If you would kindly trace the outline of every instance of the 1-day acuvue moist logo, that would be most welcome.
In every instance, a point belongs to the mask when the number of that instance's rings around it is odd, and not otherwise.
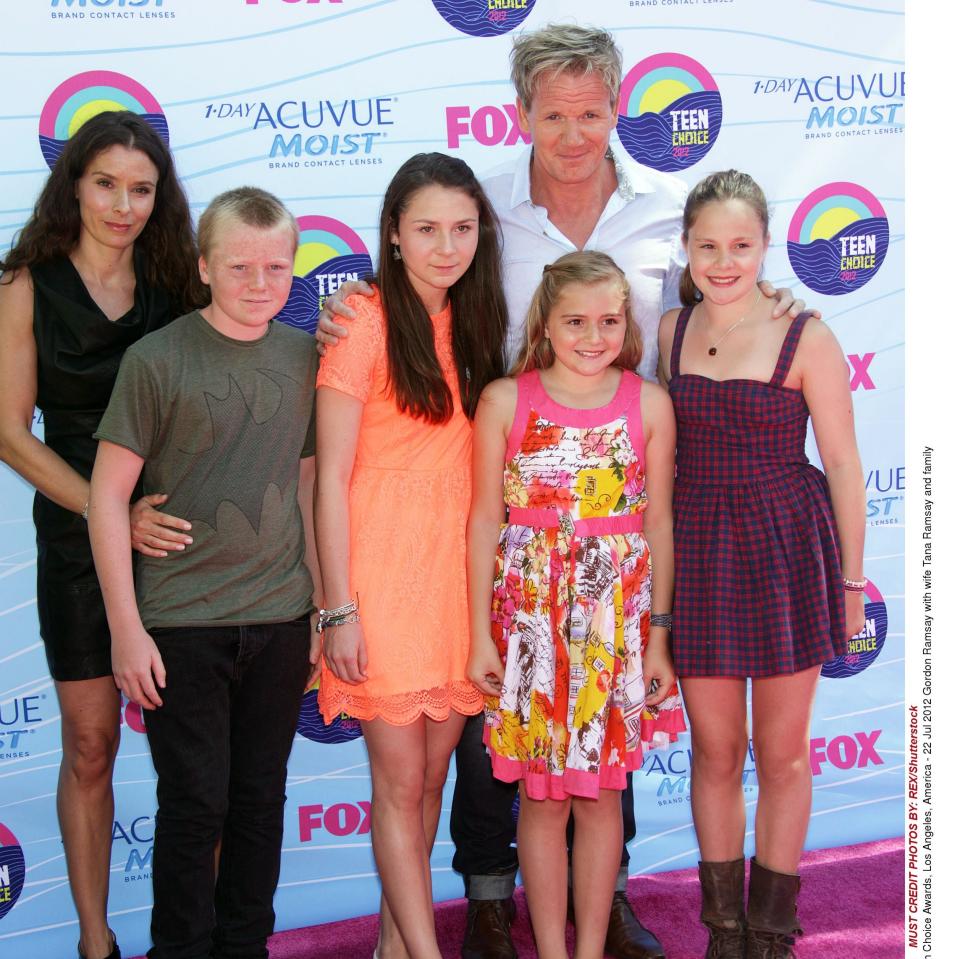
[[[371,257],[362,240],[349,226],[333,218],[324,216],[304,216],[297,219],[300,230],[300,241],[295,258],[293,283],[288,300],[277,319],[297,328],[311,333],[315,332],[319,309],[326,297],[336,291],[343,282],[365,278],[373,272]]]
[[[432,0],[434,7],[448,24],[464,34],[477,37],[499,36],[508,33],[524,21],[534,7],[536,0]]]
[[[4,917],[15,905],[22,891],[25,873],[25,862],[21,846],[15,836],[4,824],[0,822],[0,920]]]
[[[642,60],[628,72],[621,86],[617,131],[624,148],[636,161],[658,170],[669,172],[685,169],[700,161],[714,145],[722,124],[722,103],[718,88],[710,73],[696,60],[679,53],[662,53]]]
[[[164,141],[169,142],[169,133],[166,118],[159,103],[147,89],[134,79],[114,71],[96,70],[78,74],[62,82],[49,96],[41,112],[39,126],[40,147],[47,165],[52,169],[62,152],[66,142],[86,120],[102,112],[126,110],[140,114],[156,131]]]
[[[822,668],[822,676],[830,678],[846,678],[860,673],[876,660],[883,648],[887,633],[888,617],[885,601],[875,584],[868,580],[865,589],[865,625],[862,631],[847,641],[847,653],[824,664]]]
[[[788,230],[787,245],[790,262],[798,278],[815,292],[830,295],[843,295],[860,288],[872,279],[882,265],[889,243],[889,224],[883,207],[874,195],[858,184],[840,181],[826,184],[808,195],[796,210]]]

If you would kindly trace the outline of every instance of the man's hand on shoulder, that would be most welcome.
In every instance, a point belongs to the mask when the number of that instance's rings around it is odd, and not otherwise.
[[[804,312],[808,312],[818,319],[822,318],[820,312],[815,309],[805,310],[805,301],[794,297],[793,292],[788,288],[774,288],[769,281],[761,280],[758,285],[762,293],[769,298],[775,298],[777,302],[774,307],[773,316],[778,317],[788,314],[792,319]]]
[[[345,304],[345,300],[352,295],[372,296],[375,290],[363,280],[347,280],[332,294],[327,296],[319,313],[317,327],[315,335],[318,353],[323,356],[328,346],[335,346],[340,339],[348,336],[348,329],[335,321],[339,319],[351,320],[355,318],[355,312]]]

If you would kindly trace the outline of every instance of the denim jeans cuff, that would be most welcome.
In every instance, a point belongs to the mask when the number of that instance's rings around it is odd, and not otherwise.
[[[621,866],[618,872],[615,885],[615,892],[624,892],[627,890],[627,886],[629,875],[627,866]]]
[[[474,900],[499,900],[512,898],[516,883],[516,873],[511,871],[503,874],[472,875],[467,877],[468,891],[468,898]]]

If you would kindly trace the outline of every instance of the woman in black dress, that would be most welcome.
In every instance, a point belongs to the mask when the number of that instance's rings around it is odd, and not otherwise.
[[[0,268],[0,458],[37,489],[34,506],[38,554],[37,600],[41,635],[59,699],[62,723],[62,759],[58,788],[58,809],[68,874],[80,924],[79,952],[86,959],[119,959],[119,949],[106,921],[113,816],[112,772],[119,741],[119,694],[112,677],[109,632],[89,545],[85,519],[96,442],[91,438],[109,398],[122,354],[128,345],[205,301],[188,206],[167,146],[146,122],[131,112],[108,112],[89,119],[69,141],[41,193],[33,213]],[[166,497],[154,493],[132,503],[133,548],[153,557],[186,548],[190,541],[186,522],[157,511]],[[44,443],[31,433],[35,405],[44,412]]]

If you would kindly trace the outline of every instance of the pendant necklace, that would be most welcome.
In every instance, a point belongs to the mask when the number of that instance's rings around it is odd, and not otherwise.
[[[761,293],[758,289],[757,296],[751,308],[723,333],[708,349],[708,353],[711,357],[717,355],[717,348],[724,339],[740,325],[753,310],[759,301]]]

